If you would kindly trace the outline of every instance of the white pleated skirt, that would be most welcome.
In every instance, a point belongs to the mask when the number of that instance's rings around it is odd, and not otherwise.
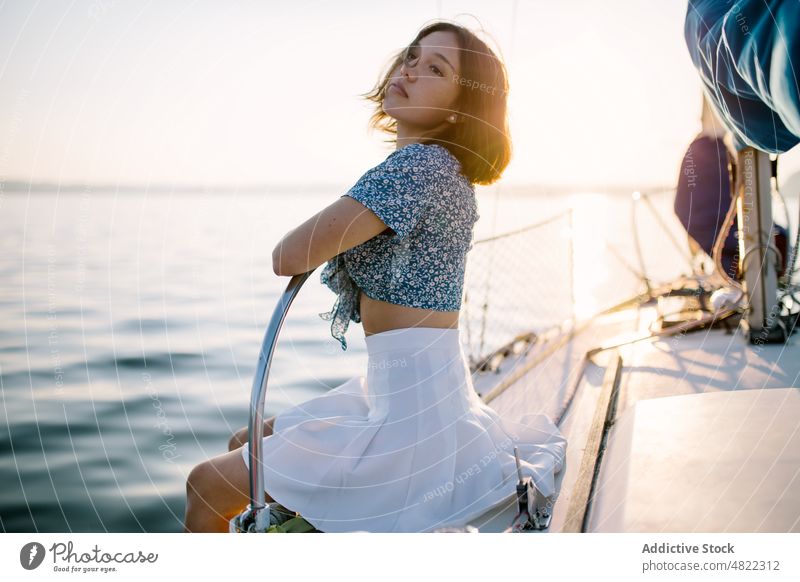
[[[310,523],[323,532],[424,532],[446,527],[460,527],[496,505],[514,500],[518,478],[513,450],[517,445],[523,473],[532,477],[538,489],[546,496],[554,494],[554,475],[562,469],[567,440],[545,414],[528,413],[518,423],[503,419],[476,394],[457,329],[413,327],[391,330],[367,336],[368,366],[366,376],[354,377],[326,393],[285,410],[276,417],[273,434],[263,439],[264,481],[266,494],[288,509],[298,512]],[[243,461],[249,466],[249,444],[242,446]]]

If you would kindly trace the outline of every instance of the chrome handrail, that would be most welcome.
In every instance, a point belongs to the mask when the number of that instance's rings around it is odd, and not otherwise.
[[[305,273],[292,276],[285,290],[279,299],[266,330],[260,351],[251,393],[249,422],[248,426],[249,444],[250,503],[245,510],[230,521],[230,531],[237,533],[264,532],[269,526],[270,511],[265,501],[265,492],[262,465],[263,415],[269,372],[275,347],[285,318],[292,303],[302,286],[315,269]]]

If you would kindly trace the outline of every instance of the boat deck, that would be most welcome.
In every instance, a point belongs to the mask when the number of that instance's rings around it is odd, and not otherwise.
[[[785,344],[750,345],[735,320],[729,329],[718,327],[636,342],[596,354],[583,366],[584,356],[589,349],[615,344],[646,335],[657,318],[656,306],[647,305],[602,315],[573,330],[565,329],[529,351],[507,359],[496,373],[478,373],[474,378],[476,389],[501,415],[515,420],[525,412],[540,411],[555,419],[578,378],[579,384],[559,426],[568,441],[566,463],[555,479],[559,492],[548,531],[800,531],[800,376],[800,352],[797,333]],[[514,498],[470,522],[481,531],[501,531],[509,525],[517,509]],[[606,407],[609,411],[603,442],[597,441],[597,424],[603,425]],[[618,362],[622,365],[618,376],[606,372]],[[764,390],[776,391],[764,397]]]

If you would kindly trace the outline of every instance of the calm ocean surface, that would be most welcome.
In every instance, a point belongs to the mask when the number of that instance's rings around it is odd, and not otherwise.
[[[2,253],[0,257],[0,424],[0,530],[11,532],[177,532],[182,528],[186,476],[196,463],[227,451],[229,435],[246,424],[251,383],[265,326],[289,278],[276,277],[271,270],[271,249],[286,232],[337,198],[338,194],[158,193],[71,192],[67,193],[0,193]],[[476,240],[542,221],[570,207],[574,209],[574,230],[536,231],[493,258],[476,247],[468,270],[483,271],[489,264],[514,282],[491,293],[517,295],[534,305],[525,316],[528,328],[542,330],[569,316],[568,264],[564,250],[573,241],[575,296],[579,315],[588,315],[640,291],[636,278],[607,245],[638,270],[631,231],[630,196],[591,194],[540,194],[523,197],[486,190],[480,192]],[[352,324],[347,334],[349,349],[343,353],[318,313],[331,309],[336,297],[319,283],[319,267],[307,281],[286,320],[272,367],[267,416],[317,395],[366,370],[366,354],[361,325]],[[658,282],[688,271],[688,265],[643,205],[637,212],[648,275]],[[681,243],[686,239],[675,227],[668,196],[654,197]],[[793,225],[797,215],[796,201],[790,203]]]

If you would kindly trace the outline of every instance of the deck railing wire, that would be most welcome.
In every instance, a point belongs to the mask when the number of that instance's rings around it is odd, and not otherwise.
[[[573,216],[571,208],[544,221],[499,235],[475,241],[467,256],[464,287],[465,291],[460,323],[465,354],[471,366],[483,360],[493,351],[520,336],[545,330],[561,324],[566,320],[574,317],[574,254],[572,230]]]

